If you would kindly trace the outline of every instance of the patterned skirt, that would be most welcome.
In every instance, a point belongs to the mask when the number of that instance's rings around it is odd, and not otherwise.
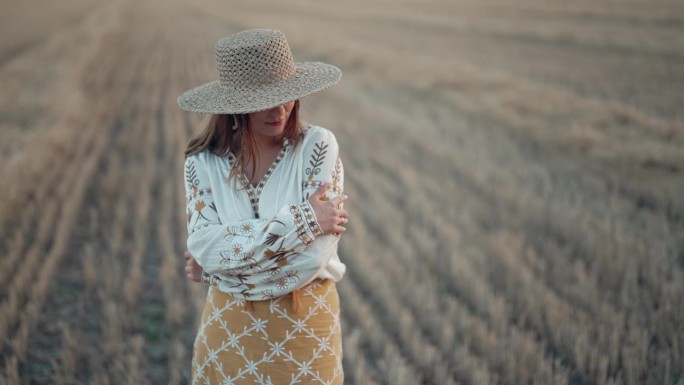
[[[227,384],[320,384],[343,385],[341,329],[339,315],[339,300],[335,282],[331,280],[316,280],[295,293],[270,300],[249,302],[236,298],[213,287],[209,289],[200,327],[194,345],[192,368],[192,385]]]

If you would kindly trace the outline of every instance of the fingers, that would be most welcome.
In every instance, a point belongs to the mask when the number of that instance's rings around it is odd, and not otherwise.
[[[348,211],[341,209],[337,210],[336,211],[335,217],[336,221],[336,225],[344,226],[348,223],[349,219],[349,215]]]
[[[186,250],[184,253],[185,265],[184,269],[186,274],[186,277],[191,280],[194,280],[195,274],[195,268],[197,263],[194,259],[190,252]]]
[[[331,233],[339,236],[347,230],[346,226],[349,220],[349,212],[344,209],[338,208],[334,210],[335,221]],[[341,195],[332,200],[331,202],[334,206],[332,207],[339,207],[343,201],[349,198],[345,195]]]
[[[312,196],[313,197],[319,199],[325,194],[327,185],[321,185]]]
[[[349,215],[347,211],[345,210],[338,210],[337,213],[337,221],[332,232],[335,233],[341,233],[345,231],[346,231],[346,226],[349,220]]]
[[[343,226],[339,224],[333,226],[331,233],[338,233],[338,234],[342,233],[346,231],[346,227]]]
[[[341,205],[348,197],[348,196],[343,194],[336,197],[329,202],[332,202],[335,208]]]
[[[326,193],[328,185],[324,186],[320,186],[313,195],[310,196],[309,200],[315,213],[320,226],[324,234],[339,234],[346,231],[346,225],[348,221],[349,215],[348,211],[342,208],[343,203],[348,199],[347,195],[342,194],[331,199],[327,199]]]
[[[186,263],[185,267],[185,271],[186,277],[187,279],[193,282],[200,282],[201,280],[201,270],[195,269],[197,268],[190,263]]]

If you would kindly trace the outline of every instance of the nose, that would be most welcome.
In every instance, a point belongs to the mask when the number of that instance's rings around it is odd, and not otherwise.
[[[275,118],[279,118],[283,116],[285,111],[285,105],[283,104],[280,105],[275,107],[269,110],[269,114],[270,116]]]

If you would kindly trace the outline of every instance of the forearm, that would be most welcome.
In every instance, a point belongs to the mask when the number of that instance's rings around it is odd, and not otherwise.
[[[188,249],[196,259],[199,265],[209,274],[219,273],[223,274],[234,275],[266,270],[282,263],[312,243],[322,233],[308,201],[301,204],[284,206],[275,217],[268,219],[257,219],[213,225],[202,227],[191,233],[187,241]]]

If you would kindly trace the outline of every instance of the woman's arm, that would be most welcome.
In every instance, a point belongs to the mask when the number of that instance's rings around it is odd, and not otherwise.
[[[344,181],[344,174],[342,162],[339,155],[339,146],[335,137],[331,131],[317,127],[307,142],[304,152],[305,156],[302,185],[304,199],[308,199],[313,194],[322,186],[326,186],[326,192],[324,200],[332,199],[339,196],[343,195]]]
[[[274,218],[227,221],[219,217],[207,172],[201,159],[197,155],[186,158],[185,169],[188,238],[187,243],[188,250],[207,274],[221,273],[235,276],[255,271],[262,271],[282,264],[314,241],[316,237],[322,234],[313,209],[308,201],[283,206]]]
[[[320,225],[324,223],[327,235],[317,236],[300,254],[297,258],[290,259],[290,264],[280,266],[270,272],[267,282],[260,282],[265,285],[284,279],[281,275],[299,267],[303,264],[311,266],[325,266],[331,255],[331,251],[336,245],[339,240],[339,234],[345,230],[347,212],[341,208],[341,202],[347,197],[343,195],[344,185],[344,171],[342,162],[339,156],[339,148],[335,136],[327,129],[317,128],[309,133],[304,143],[301,176],[301,186],[304,200],[308,200],[314,205],[326,203],[334,203],[333,207],[340,206],[335,215],[321,215],[318,211],[316,216]],[[234,278],[223,274],[210,274],[202,271],[192,258],[186,260],[186,272],[189,279],[193,281],[217,286],[220,282],[226,283]],[[331,225],[335,225],[334,230],[329,230]],[[302,280],[307,278],[302,274]],[[310,268],[306,271],[311,272]]]

